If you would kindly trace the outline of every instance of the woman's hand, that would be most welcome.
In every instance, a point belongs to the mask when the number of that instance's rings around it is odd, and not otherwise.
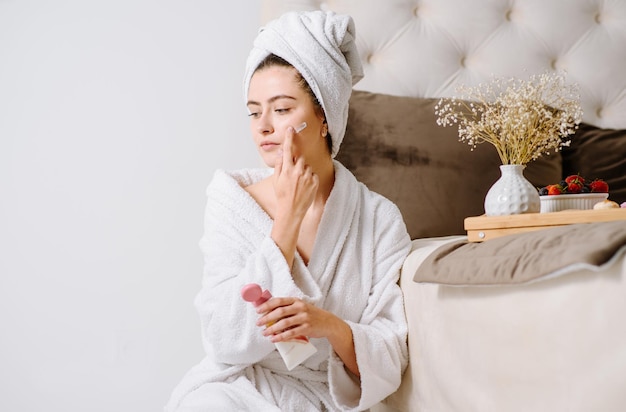
[[[319,184],[319,178],[305,162],[303,158],[294,158],[293,147],[294,129],[289,126],[283,145],[283,151],[274,168],[273,183],[276,199],[276,207],[273,214],[274,223],[272,229],[271,236],[283,254],[289,267],[293,265],[300,230],[303,220],[315,197]]]
[[[318,338],[329,337],[333,332],[333,327],[338,318],[331,313],[305,302],[300,299],[289,297],[282,297],[278,298],[272,298],[257,308],[257,313],[265,313],[257,322],[257,325],[270,325],[263,331],[263,335],[269,337],[272,342],[288,341],[298,336],[304,336]]]
[[[272,342],[284,342],[302,336],[317,338],[327,338],[336,353],[342,360],[345,366],[358,377],[359,371],[356,359],[352,331],[348,324],[330,312],[326,311],[300,299],[291,297],[275,297],[257,307],[257,313],[263,314],[257,322],[257,326],[268,325],[263,332],[263,336],[268,336]]]
[[[305,164],[303,157],[295,158],[293,151],[293,141],[295,134],[295,130],[290,126],[286,132],[286,136],[282,146],[282,154],[277,161],[274,168],[274,188],[277,201],[277,213],[282,215],[286,214],[290,214],[297,218],[302,219],[311,205],[315,197],[319,184],[318,176],[314,174],[311,168]]]

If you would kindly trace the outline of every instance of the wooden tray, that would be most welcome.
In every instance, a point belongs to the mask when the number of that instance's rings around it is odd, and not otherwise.
[[[570,224],[615,221],[616,220],[626,220],[626,208],[618,208],[614,209],[592,210],[569,210],[547,213],[532,213],[515,215],[499,216],[483,216],[469,217],[464,220],[464,227],[467,232],[469,242],[479,242],[510,234],[526,232],[564,225]]]

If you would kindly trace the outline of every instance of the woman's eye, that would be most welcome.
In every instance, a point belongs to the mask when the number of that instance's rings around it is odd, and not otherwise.
[[[287,113],[290,109],[288,108],[278,108],[280,109],[275,109],[275,112],[281,114]]]
[[[248,114],[249,117],[254,118],[258,118],[260,115],[260,113],[258,112],[252,112]]]

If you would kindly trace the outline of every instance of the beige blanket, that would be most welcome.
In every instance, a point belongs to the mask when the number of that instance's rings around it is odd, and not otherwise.
[[[526,283],[584,268],[599,270],[626,251],[626,220],[600,223],[575,224],[520,234],[505,236],[480,243],[470,243],[464,240],[447,243],[431,253],[417,269],[413,278],[414,282],[435,283],[453,285],[496,285]]]

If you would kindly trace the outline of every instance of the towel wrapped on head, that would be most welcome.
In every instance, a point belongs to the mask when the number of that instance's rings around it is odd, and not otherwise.
[[[348,106],[353,86],[363,77],[362,67],[355,41],[355,27],[351,16],[337,14],[329,11],[312,11],[310,12],[290,12],[271,22],[261,29],[254,42],[253,48],[248,57],[244,82],[244,99],[246,99],[252,75],[261,62],[270,54],[274,54],[285,60],[297,69],[309,85],[324,110],[333,145],[332,150],[333,158],[337,153],[345,133],[348,114]]]

